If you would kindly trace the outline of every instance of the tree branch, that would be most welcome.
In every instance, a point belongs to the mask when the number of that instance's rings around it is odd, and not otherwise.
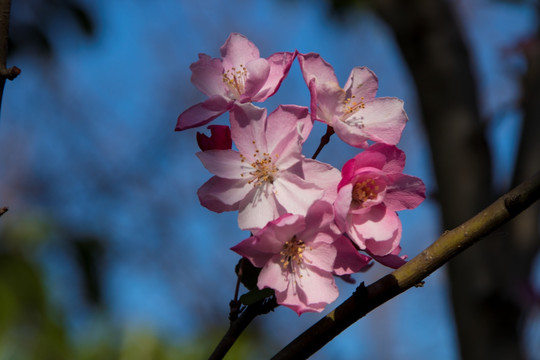
[[[540,171],[536,174],[500,198],[488,207],[466,222],[451,231],[447,231],[434,243],[406,264],[367,287],[362,284],[352,296],[330,313],[298,337],[272,358],[276,359],[306,359],[317,351],[348,327],[371,311],[387,301],[416,285],[455,256],[488,234],[514,217],[540,198]]]

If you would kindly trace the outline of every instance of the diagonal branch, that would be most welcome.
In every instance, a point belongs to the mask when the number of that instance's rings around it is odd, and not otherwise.
[[[330,313],[299,336],[277,354],[272,359],[306,359],[317,351],[348,327],[371,311],[387,301],[416,285],[455,256],[488,234],[514,217],[540,198],[540,171],[536,174],[500,198],[488,207],[466,222],[451,231],[447,231],[434,243],[406,264],[367,287],[362,284],[352,296]]]

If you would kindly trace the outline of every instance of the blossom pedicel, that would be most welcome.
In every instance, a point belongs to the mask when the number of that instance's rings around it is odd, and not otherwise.
[[[371,259],[393,268],[401,267],[406,256],[399,256],[402,227],[396,211],[415,208],[425,199],[425,186],[419,178],[403,174],[405,154],[396,147],[407,120],[402,101],[396,98],[375,98],[379,82],[371,70],[364,67],[354,67],[344,89],[339,86],[333,68],[315,53],[279,52],[265,59],[260,57],[258,49],[243,35],[232,33],[221,48],[221,60],[202,54],[191,66],[193,84],[210,98],[191,107],[178,116],[176,131],[204,125],[228,111],[231,126],[210,125],[211,137],[197,132],[197,141],[202,151],[196,154],[204,165],[214,176],[197,191],[201,204],[214,212],[237,211],[239,228],[252,231],[253,235],[231,248],[260,269],[257,284],[259,289],[269,288],[274,290],[277,303],[290,308],[299,314],[309,311],[320,312],[339,295],[334,276],[344,277],[347,282],[354,282],[350,274],[369,269]],[[302,156],[302,147],[312,129],[314,120],[326,123],[345,143],[365,149],[344,165],[341,172],[329,164]],[[277,91],[297,55],[303,76],[311,94],[311,115],[308,108],[295,105],[281,105],[267,116],[267,110],[256,106],[251,102],[262,102]]]

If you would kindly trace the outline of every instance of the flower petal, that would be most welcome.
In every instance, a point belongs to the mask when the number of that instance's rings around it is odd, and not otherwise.
[[[262,58],[258,58],[246,64],[247,74],[247,78],[245,82],[245,88],[244,92],[239,100],[242,102],[248,102],[252,101],[252,98],[257,94],[267,81],[270,71],[270,66],[267,60]]]
[[[191,64],[190,68],[192,72],[191,81],[199,90],[208,96],[211,97],[215,95],[219,95],[226,96],[226,87],[223,81],[223,73],[224,71],[222,61],[221,59],[213,58],[205,54],[199,54],[199,60]]]
[[[231,133],[233,141],[241,154],[250,162],[254,161],[253,155],[257,149],[262,153],[267,151],[266,136],[265,138],[267,120],[266,115],[266,109],[257,107],[251,104],[243,104],[234,108],[230,113]]]
[[[371,70],[366,67],[354,67],[344,87],[348,98],[353,98],[353,97],[359,101],[363,98],[366,100],[374,99],[378,88],[378,80],[375,74]]]
[[[184,111],[178,118],[175,131],[180,131],[204,125],[208,123],[232,108],[234,103],[233,101],[227,99],[220,95],[216,95],[211,97],[205,101],[197,104]]]
[[[394,145],[398,143],[401,137],[402,132],[408,119],[403,107],[403,101],[396,98],[377,98],[365,102],[365,106],[357,111],[344,121],[349,127],[349,132],[359,137],[366,137],[374,141]]]
[[[197,152],[196,154],[203,164],[205,168],[213,174],[223,178],[234,179],[242,179],[242,174],[245,172],[250,170],[249,165],[241,161],[242,160],[240,155],[237,151],[231,150],[206,150],[208,151]]]
[[[225,43],[220,49],[220,52],[223,59],[223,67],[227,70],[240,65],[244,65],[253,60],[260,58],[260,54],[257,47],[243,35],[236,33],[231,33]]]
[[[287,172],[283,172],[274,183],[275,191],[275,197],[278,203],[284,208],[286,212],[303,215],[306,215],[308,209],[316,200],[321,198],[324,193],[324,191],[311,182],[306,181],[295,175]]]
[[[312,79],[315,79],[317,86],[327,83],[331,83],[339,85],[338,81],[333,68],[330,64],[323,60],[319,54],[313,53],[304,54],[298,53],[298,59],[303,76],[306,84],[310,83]]]
[[[295,58],[297,53],[288,52],[281,52],[273,54],[267,59],[270,66],[270,71],[266,81],[262,88],[259,91],[252,99],[252,101],[259,102],[263,102],[277,91],[283,80],[287,75]]]
[[[355,273],[360,271],[367,265],[368,265],[371,259],[367,256],[359,253],[350,240],[344,236],[340,236],[333,244],[337,250],[337,254],[334,266],[334,273],[339,276]]]
[[[425,186],[421,179],[416,177],[402,174],[389,174],[389,185],[387,187],[384,203],[391,210],[396,211],[416,208],[425,198]]]
[[[233,211],[238,210],[240,201],[245,197],[250,188],[246,186],[245,181],[241,181],[233,179],[225,179],[214,176],[199,188],[197,192],[201,205],[212,211],[220,213],[226,211]]]
[[[288,212],[277,203],[273,190],[273,186],[269,185],[259,186],[253,187],[253,185],[249,185],[252,189],[239,204],[238,226],[243,230],[247,230],[262,229],[268,222],[276,219],[281,215],[282,215]]]

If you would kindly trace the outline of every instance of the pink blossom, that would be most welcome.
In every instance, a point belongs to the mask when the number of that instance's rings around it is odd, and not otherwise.
[[[284,52],[275,53],[266,59],[261,58],[257,47],[244,36],[233,32],[220,49],[222,59],[212,58],[205,54],[199,54],[199,60],[190,66],[192,73],[191,81],[198,89],[209,97],[206,101],[195,105],[184,111],[178,118],[176,131],[183,130],[204,125],[236,106],[252,102],[262,102],[275,93],[290,69],[297,52]]]
[[[398,248],[402,231],[401,222],[396,211],[415,208],[425,199],[425,186],[419,178],[402,174],[406,160],[404,153],[396,147],[380,143],[371,146],[347,162],[342,168],[342,179],[338,186],[338,195],[334,205],[336,212],[336,223],[360,248],[375,256],[396,255],[394,251]]]
[[[378,79],[372,71],[365,67],[354,67],[344,87],[340,87],[332,66],[322,59],[319,54],[311,53],[297,55],[305,81],[309,88],[311,95],[311,111],[314,119],[328,124],[344,142],[356,147],[366,148],[368,139],[374,141],[394,145],[398,143],[402,132],[408,119],[403,107],[403,100],[388,97],[374,98],[378,88]]]
[[[340,176],[338,170],[329,165],[305,158],[301,153],[302,143],[307,137],[313,125],[307,108],[294,105],[282,105],[266,118],[266,110],[254,106],[234,109],[230,117],[232,138],[238,150],[209,150],[197,153],[204,166],[215,175],[199,189],[198,194],[202,205],[215,212],[239,210],[238,224],[241,229],[260,229],[270,221],[286,213],[305,215],[307,210],[315,200],[324,198],[332,202],[337,195],[336,190]],[[324,180],[317,184],[318,179]]]
[[[304,312],[321,312],[326,305],[334,301],[338,295],[338,290],[333,277],[337,257],[342,256],[345,260],[340,263],[343,268],[360,268],[368,264],[365,259],[357,257],[358,253],[351,244],[350,248],[342,244],[341,254],[335,246],[337,239],[343,238],[340,232],[335,229],[332,206],[324,201],[316,201],[309,209],[306,216],[286,214],[271,222],[252,236],[232,248],[232,250],[249,259],[253,265],[262,269],[259,275],[257,286],[261,289],[266,288],[274,289],[278,303],[292,309],[300,315]],[[358,263],[348,264],[349,259]],[[346,252],[353,252],[350,258]]]
[[[228,126],[222,125],[209,125],[207,128],[212,132],[210,137],[202,133],[198,132],[196,136],[199,147],[202,151],[218,149],[222,150],[231,149],[232,147],[232,141],[230,129]]]

